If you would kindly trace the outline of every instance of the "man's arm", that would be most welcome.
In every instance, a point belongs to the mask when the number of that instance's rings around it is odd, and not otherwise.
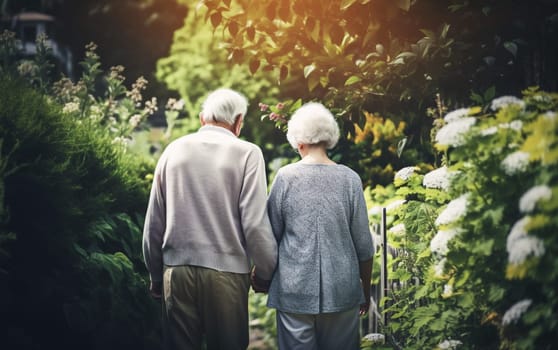
[[[241,222],[246,241],[248,253],[257,268],[257,276],[264,280],[270,280],[275,269],[277,260],[277,244],[272,232],[266,208],[267,194],[267,185],[264,160],[260,149],[256,148],[249,155],[247,159],[244,179],[239,204]]]

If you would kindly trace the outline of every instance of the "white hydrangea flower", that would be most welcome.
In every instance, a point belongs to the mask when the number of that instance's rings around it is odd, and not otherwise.
[[[523,122],[520,120],[514,120],[509,123],[509,128],[514,130],[519,131],[521,130],[523,126]]]
[[[423,179],[423,186],[427,188],[435,188],[437,189],[448,190],[451,182],[452,177],[458,172],[449,172],[447,166],[443,166],[430,172],[425,175]]]
[[[476,122],[476,118],[472,117],[462,117],[443,126],[437,133],[435,137],[436,142],[441,145],[446,146],[451,146],[455,147],[463,145],[465,142],[465,135]]]
[[[455,110],[446,114],[444,118],[444,122],[448,123],[452,122],[469,115],[469,108],[461,108],[456,110]]]
[[[506,107],[510,105],[518,105],[521,109],[525,108],[525,102],[518,98],[514,96],[503,96],[493,100],[491,103],[491,108],[494,112],[502,108]]]
[[[557,119],[558,113],[557,113],[553,111],[547,111],[543,116],[548,119],[552,121]]]
[[[442,230],[438,231],[436,235],[433,238],[430,243],[430,248],[432,252],[443,256],[447,254],[448,250],[448,242],[461,232],[456,229],[449,229],[447,230]]]
[[[403,235],[406,233],[406,229],[404,223],[400,223],[390,228],[389,231],[394,234],[399,235]]]
[[[408,166],[410,167],[405,167],[401,169],[395,174],[394,179],[399,179],[403,181],[407,181],[414,172],[416,169],[416,167],[414,166]]]
[[[524,299],[524,300],[517,302],[506,311],[502,319],[502,325],[506,326],[513,323],[517,323],[521,316],[525,313],[532,303],[532,299]]]
[[[373,207],[368,210],[368,215],[381,215],[382,211],[382,207],[377,205]]]
[[[540,239],[536,237],[527,235],[513,242],[510,252],[509,250],[508,262],[513,265],[521,265],[530,255],[537,257],[544,255],[545,251],[544,242]]]
[[[468,200],[471,194],[467,193],[449,202],[447,206],[438,217],[435,222],[437,226],[449,224],[457,220],[465,215],[467,210]]]
[[[400,207],[402,204],[406,203],[406,200],[404,199],[400,199],[393,201],[386,206],[386,212],[388,212],[388,213],[393,211]]]
[[[447,259],[445,257],[441,259],[434,265],[434,276],[439,278],[443,277],[445,270]]]
[[[529,223],[530,218],[527,215],[516,222],[512,227],[506,241],[506,248],[508,252],[510,251],[515,243],[515,241],[526,235],[527,235],[526,225]]]
[[[529,157],[530,157],[529,153],[521,151],[517,151],[510,154],[501,162],[501,166],[504,171],[507,175],[514,175],[527,169],[529,162]]]
[[[480,131],[479,134],[482,136],[488,136],[496,134],[498,131],[498,127],[494,126],[487,128]]]
[[[458,340],[444,340],[444,341],[439,344],[438,343],[438,348],[442,350],[452,350],[457,348],[458,346],[462,345],[462,342]]]
[[[520,198],[519,205],[520,211],[523,213],[528,213],[533,211],[537,203],[541,200],[547,201],[551,199],[552,195],[552,189],[545,185],[540,185],[533,187],[523,194],[524,195]]]
[[[530,256],[541,257],[545,252],[544,242],[540,239],[536,237],[528,235],[526,227],[529,221],[529,217],[523,217],[514,224],[507,238],[506,245],[506,249],[508,253],[508,261],[510,264],[517,265],[521,264]]]
[[[372,342],[372,344],[384,344],[385,342],[385,337],[383,334],[377,333],[371,333],[364,336],[364,340]]]

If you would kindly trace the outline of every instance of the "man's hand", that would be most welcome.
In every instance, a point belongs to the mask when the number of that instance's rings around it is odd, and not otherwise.
[[[150,285],[149,291],[152,298],[156,299],[160,299],[162,296],[162,282],[151,282]]]
[[[269,291],[269,287],[271,282],[270,280],[265,280],[260,278],[256,275],[256,271],[255,266],[252,270],[250,275],[251,285],[253,289],[256,293],[266,293]]]

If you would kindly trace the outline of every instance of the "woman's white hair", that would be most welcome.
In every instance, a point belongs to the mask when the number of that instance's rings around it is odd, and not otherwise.
[[[233,125],[239,115],[245,116],[247,109],[248,102],[245,96],[233,90],[225,88],[221,88],[214,91],[208,95],[202,105],[201,118],[206,122],[223,122],[230,125]]]
[[[340,134],[339,127],[332,113],[321,104],[314,102],[310,102],[299,108],[291,117],[288,123],[287,139],[293,148],[297,149],[299,144],[317,144],[323,142],[327,149],[331,149],[337,144]]]

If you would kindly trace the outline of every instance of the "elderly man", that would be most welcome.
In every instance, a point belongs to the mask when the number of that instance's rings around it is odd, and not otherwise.
[[[251,266],[257,267],[257,274],[252,277],[256,290],[264,290],[263,282],[271,279],[276,265],[277,247],[266,211],[266,178],[264,161],[260,147],[238,138],[247,108],[247,101],[241,94],[229,89],[219,89],[209,95],[203,105],[200,117],[202,126],[198,132],[177,139],[166,148],[158,162],[155,172],[144,226],[143,247],[145,262],[151,278],[150,292],[155,299],[162,296],[164,341],[168,349],[201,349],[202,343],[206,343],[207,349],[245,349],[248,344],[248,296]]]

